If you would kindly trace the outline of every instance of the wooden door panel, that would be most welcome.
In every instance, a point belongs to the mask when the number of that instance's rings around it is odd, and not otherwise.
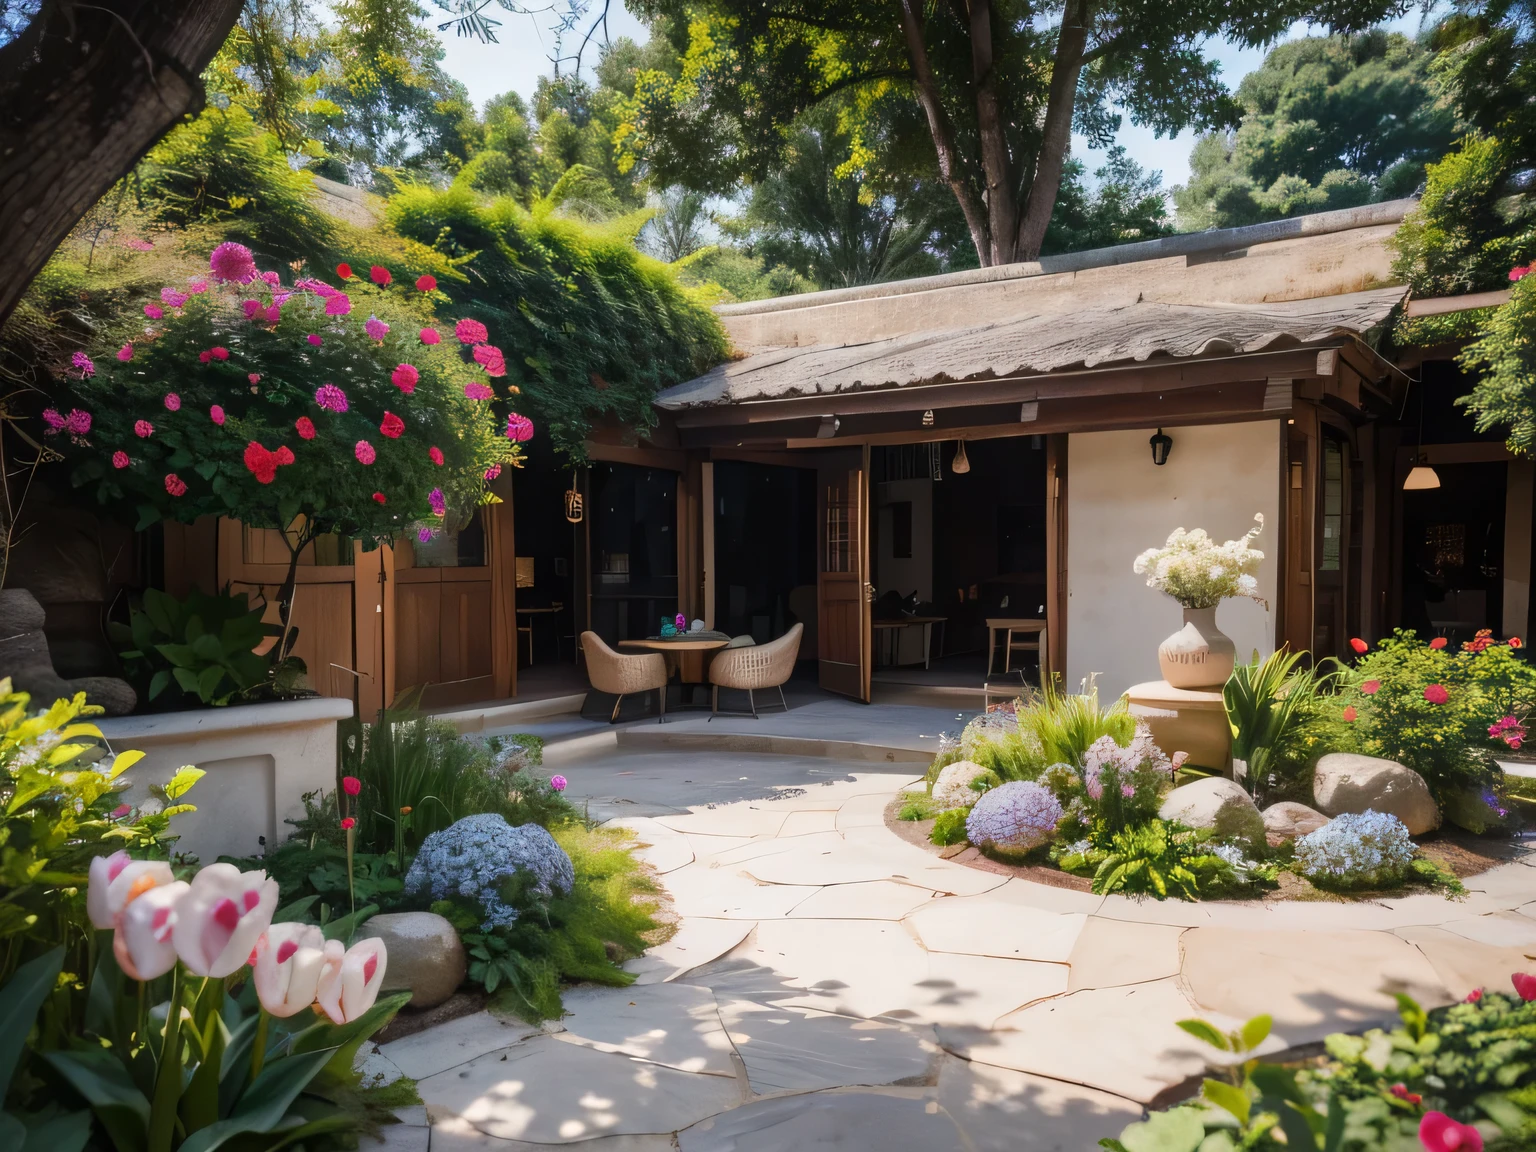
[[[826,465],[819,470],[818,529],[818,571],[819,623],[818,635],[819,681],[824,689],[868,702],[869,696],[869,671],[870,627],[866,588],[867,552],[864,471]]]
[[[300,633],[293,653],[305,661],[310,687],[324,695],[356,700],[358,679],[353,675],[355,658],[353,627],[354,612],[351,583],[298,585],[295,593],[293,621]]]
[[[491,626],[491,588],[488,578],[475,581],[444,582],[441,586],[442,617],[438,680],[444,683],[491,676],[493,668],[493,648]]]
[[[437,581],[412,581],[398,580],[395,589],[395,615],[396,625],[395,644],[396,682],[402,692],[440,680],[441,583]]]

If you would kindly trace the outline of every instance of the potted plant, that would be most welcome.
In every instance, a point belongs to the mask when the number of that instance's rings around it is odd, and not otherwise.
[[[1242,596],[1266,603],[1258,594],[1257,571],[1264,556],[1250,545],[1263,529],[1263,514],[1255,514],[1256,526],[1238,539],[1217,545],[1203,529],[1174,529],[1163,547],[1145,550],[1134,561],[1133,572],[1146,577],[1146,584],[1174,598],[1182,606],[1184,626],[1160,644],[1158,654],[1163,679],[1172,687],[1184,689],[1215,689],[1224,684],[1234,670],[1235,644],[1216,627],[1215,610],[1223,599]]]

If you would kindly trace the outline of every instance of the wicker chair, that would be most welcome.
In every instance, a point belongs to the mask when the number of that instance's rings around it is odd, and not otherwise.
[[[629,694],[657,690],[660,704],[659,722],[664,722],[668,675],[665,658],[659,653],[628,655],[614,651],[594,632],[586,631],[581,634],[581,648],[586,658],[590,683],[595,690],[618,696],[609,723],[616,723],[622,699]]]
[[[753,693],[757,689],[778,688],[782,706],[788,710],[781,686],[792,674],[803,631],[803,624],[795,623],[784,636],[767,644],[726,648],[715,656],[709,668],[709,677],[712,684],[712,713],[718,713],[719,691],[722,687],[747,691],[752,717],[757,718]]]

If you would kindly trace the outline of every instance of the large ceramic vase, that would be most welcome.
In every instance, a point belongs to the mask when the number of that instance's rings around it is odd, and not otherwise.
[[[1183,608],[1184,626],[1161,643],[1158,650],[1160,668],[1164,680],[1173,687],[1183,689],[1219,689],[1231,675],[1235,661],[1235,647],[1232,640],[1217,629],[1214,606],[1205,608]]]

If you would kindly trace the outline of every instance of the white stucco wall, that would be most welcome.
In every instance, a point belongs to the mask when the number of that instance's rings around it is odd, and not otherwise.
[[[1139,682],[1158,679],[1157,644],[1180,627],[1181,609],[1174,600],[1150,588],[1130,570],[1136,554],[1161,544],[1174,528],[1203,528],[1220,542],[1249,530],[1256,512],[1264,514],[1266,528],[1254,545],[1266,554],[1259,573],[1260,592],[1271,609],[1247,599],[1226,600],[1218,609],[1218,627],[1233,639],[1240,661],[1256,648],[1265,656],[1274,648],[1277,575],[1276,550],[1279,539],[1280,427],[1278,420],[1164,429],[1174,442],[1168,462],[1159,468],[1152,463],[1148,430],[1071,434],[1068,445],[1068,620],[1067,683],[1073,690],[1086,675],[1097,673],[1101,695],[1112,697]]]

